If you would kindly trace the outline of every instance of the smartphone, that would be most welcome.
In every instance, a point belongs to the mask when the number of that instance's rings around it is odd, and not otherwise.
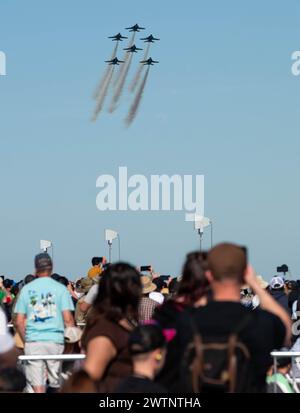
[[[144,265],[146,266],[141,266],[140,268],[140,272],[150,272],[151,270],[151,265]]]
[[[171,276],[172,275],[160,275],[160,277],[158,278],[160,278],[164,281],[168,281]]]

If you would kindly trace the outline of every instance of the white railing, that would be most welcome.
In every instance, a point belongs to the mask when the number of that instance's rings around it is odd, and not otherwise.
[[[278,370],[277,365],[277,359],[280,358],[291,358],[293,359],[297,357],[300,357],[300,352],[286,351],[274,351],[270,353],[273,358],[273,374],[276,375]],[[289,383],[292,385],[294,391],[298,393],[300,392],[300,386],[298,389],[298,385],[300,385],[300,376],[299,378],[295,377],[294,372],[293,366],[292,365],[291,372],[292,373],[291,380],[293,382]],[[274,382],[274,393],[277,393],[277,388],[276,383],[277,385],[276,379]]]
[[[75,324],[80,327],[83,327],[87,324],[84,322],[79,322]],[[14,328],[14,324],[12,323],[8,323],[7,326],[8,330],[10,328]]]
[[[68,361],[83,360],[87,357],[86,356],[85,354],[63,354],[59,355],[21,355],[17,358],[21,361],[46,360],[55,360]]]

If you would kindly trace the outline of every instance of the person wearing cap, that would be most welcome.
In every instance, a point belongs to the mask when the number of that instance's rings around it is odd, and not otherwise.
[[[291,314],[291,309],[289,306],[288,300],[288,296],[285,291],[285,284],[283,278],[279,276],[274,276],[271,280],[270,285],[269,292],[274,299],[290,314]]]
[[[162,367],[164,363],[166,354],[166,341],[162,329],[157,325],[153,324],[138,326],[130,335],[128,344],[133,363],[133,373],[122,381],[116,388],[116,393],[165,393],[167,392],[165,388],[159,384],[154,382],[155,377]]]
[[[153,292],[157,289],[157,286],[154,284],[149,276],[143,275],[142,277],[141,275],[142,289],[142,297],[140,301],[139,308],[139,321],[140,323],[146,321],[151,320],[155,309],[159,304],[157,301],[155,301],[149,297],[149,294]]]
[[[74,327],[74,320],[71,312],[75,310],[69,292],[65,286],[51,278],[52,270],[53,267],[51,257],[46,253],[40,253],[35,258],[36,279],[23,287],[17,300],[15,311],[16,316],[15,321],[15,326],[21,337],[25,343],[24,350],[25,355],[59,355],[63,353],[64,347],[64,327]],[[42,361],[44,360],[31,360],[26,363],[25,372],[27,381],[36,393],[44,393],[46,390],[46,378],[48,378],[49,388],[56,389],[60,387],[60,377],[61,365],[60,361],[54,360]]]

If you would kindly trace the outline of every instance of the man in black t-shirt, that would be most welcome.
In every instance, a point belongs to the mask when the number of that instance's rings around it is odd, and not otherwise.
[[[129,340],[129,349],[133,362],[133,374],[126,378],[117,386],[116,393],[166,393],[166,390],[160,385],[154,382],[155,375],[156,375],[163,365],[166,353],[166,342],[162,330],[159,326],[150,324],[151,325],[142,325],[136,328],[131,334]]]
[[[206,275],[210,283],[213,292],[214,300],[204,307],[187,310],[181,317],[178,333],[180,341],[181,358],[188,345],[193,339],[193,328],[190,320],[193,319],[194,325],[202,337],[213,337],[216,343],[221,337],[228,336],[236,330],[243,320],[247,320],[244,327],[238,334],[240,341],[245,344],[250,353],[250,388],[243,391],[260,392],[265,392],[266,373],[272,362],[270,352],[275,349],[279,349],[287,342],[289,335],[289,318],[285,311],[266,292],[261,289],[253,271],[251,267],[247,267],[245,251],[238,246],[230,244],[219,244],[208,253],[208,270]],[[261,306],[269,311],[258,309],[252,311],[244,307],[240,302],[240,288],[246,282],[259,297]]]

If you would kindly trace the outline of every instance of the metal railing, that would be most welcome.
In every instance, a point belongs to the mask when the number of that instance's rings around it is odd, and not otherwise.
[[[21,361],[46,360],[53,360],[70,361],[83,360],[87,357],[86,356],[85,354],[62,354],[58,355],[21,355],[17,358]]]
[[[274,386],[274,393],[277,393],[277,385],[276,375],[278,371],[277,363],[277,359],[280,358],[291,358],[292,360],[297,357],[299,357],[300,359],[300,352],[290,351],[274,351],[270,353],[273,359],[273,373],[275,377]],[[291,383],[294,391],[298,393],[300,392],[300,386],[298,389],[298,384],[300,384],[300,376],[299,378],[295,377],[294,366],[292,366],[291,371],[292,375],[291,376]]]
[[[87,324],[84,322],[79,322],[74,324],[76,324],[76,325],[80,327],[83,327]],[[8,323],[7,326],[8,329],[13,328],[14,328],[14,324],[12,323]]]

